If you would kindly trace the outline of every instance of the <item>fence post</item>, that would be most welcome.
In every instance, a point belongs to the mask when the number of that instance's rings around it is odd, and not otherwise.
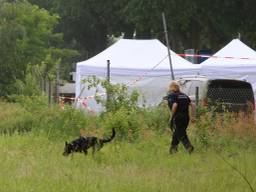
[[[110,60],[107,60],[107,77],[106,77],[109,84],[110,82]],[[107,89],[106,91],[106,95],[107,99],[106,97],[107,101],[105,102],[107,102],[106,109],[108,111],[110,99],[109,91]]]
[[[59,103],[60,91],[59,92],[60,88],[59,90],[60,80],[60,75],[59,71],[60,67],[59,64],[57,64],[56,69],[56,83],[55,81],[56,85],[55,89],[56,87],[55,94],[55,102],[58,104]]]
[[[110,82],[110,60],[107,60],[107,81]]]
[[[199,87],[196,87],[195,93],[195,97],[196,109],[196,118],[198,118],[198,114],[199,102]]]

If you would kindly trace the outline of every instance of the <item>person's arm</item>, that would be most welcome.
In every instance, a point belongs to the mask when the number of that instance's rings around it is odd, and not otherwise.
[[[169,125],[172,131],[174,131],[173,128],[173,119],[175,112],[176,114],[178,104],[176,102],[172,104],[172,107],[170,111]]]
[[[176,113],[178,105],[177,103],[173,103],[172,108],[172,115],[174,115]]]
[[[173,118],[175,113],[176,113],[178,105],[177,103],[173,103],[172,108],[170,114],[170,120],[171,122]]]
[[[173,119],[175,112],[176,114],[178,104],[177,103],[177,98],[175,94],[170,94],[168,98],[168,104],[170,109],[169,124],[171,129],[172,129],[173,123]]]

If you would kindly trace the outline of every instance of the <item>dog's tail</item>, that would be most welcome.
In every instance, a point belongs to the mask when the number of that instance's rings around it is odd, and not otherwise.
[[[108,138],[104,138],[101,140],[103,144],[104,143],[109,142],[114,138],[116,133],[114,128],[112,128],[112,135]]]

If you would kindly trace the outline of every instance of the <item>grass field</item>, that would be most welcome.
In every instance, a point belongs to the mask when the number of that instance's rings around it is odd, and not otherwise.
[[[115,141],[106,145],[102,150],[93,157],[91,153],[86,156],[83,154],[77,154],[67,157],[62,156],[64,142],[62,139],[50,140],[43,134],[35,136],[31,133],[21,135],[15,134],[11,136],[5,135],[0,135],[0,191],[7,192],[21,192],[32,191],[39,192],[84,191],[111,191],[116,192],[127,191],[165,191],[212,191],[216,192],[231,191],[251,191],[248,185],[239,174],[220,158],[220,155],[244,174],[254,189],[256,189],[256,150],[255,145],[248,145],[232,140],[223,142],[221,151],[217,152],[213,147],[207,150],[197,149],[194,154],[190,155],[185,152],[182,145],[178,154],[172,155],[168,155],[169,139],[169,134],[159,136],[152,134],[145,139],[132,143]]]
[[[214,117],[207,113],[201,114],[197,122],[189,126],[189,135],[196,150],[192,155],[187,154],[182,145],[176,155],[169,155],[168,150],[170,142],[170,131],[167,127],[168,110],[164,108],[149,109],[135,111],[122,109],[113,114],[107,114],[103,116],[92,116],[67,106],[64,111],[57,106],[50,107],[39,99],[35,100],[28,99],[21,103],[14,103],[0,102],[0,192],[82,192],[86,191],[105,192],[127,192],[131,191],[142,192],[164,192],[168,191],[183,192],[196,191],[203,192],[207,191],[218,192],[228,191],[237,192],[256,191],[256,131],[253,118],[249,118],[243,114],[239,115],[226,114]],[[107,134],[112,127],[116,127],[117,135],[113,142],[106,144],[94,157],[91,152],[86,156],[82,154],[75,154],[66,158],[62,155],[66,139],[71,140],[77,137],[82,129],[85,133],[98,135]]]

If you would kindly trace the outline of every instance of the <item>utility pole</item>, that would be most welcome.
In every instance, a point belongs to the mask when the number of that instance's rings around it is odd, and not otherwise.
[[[239,41],[241,38],[241,34],[242,33],[238,32],[238,37]]]
[[[175,79],[173,69],[171,57],[170,51],[170,47],[168,37],[168,33],[166,23],[165,16],[164,12],[162,12],[162,16],[164,29],[165,36],[168,54],[169,61],[171,73],[171,79],[173,80]]]

